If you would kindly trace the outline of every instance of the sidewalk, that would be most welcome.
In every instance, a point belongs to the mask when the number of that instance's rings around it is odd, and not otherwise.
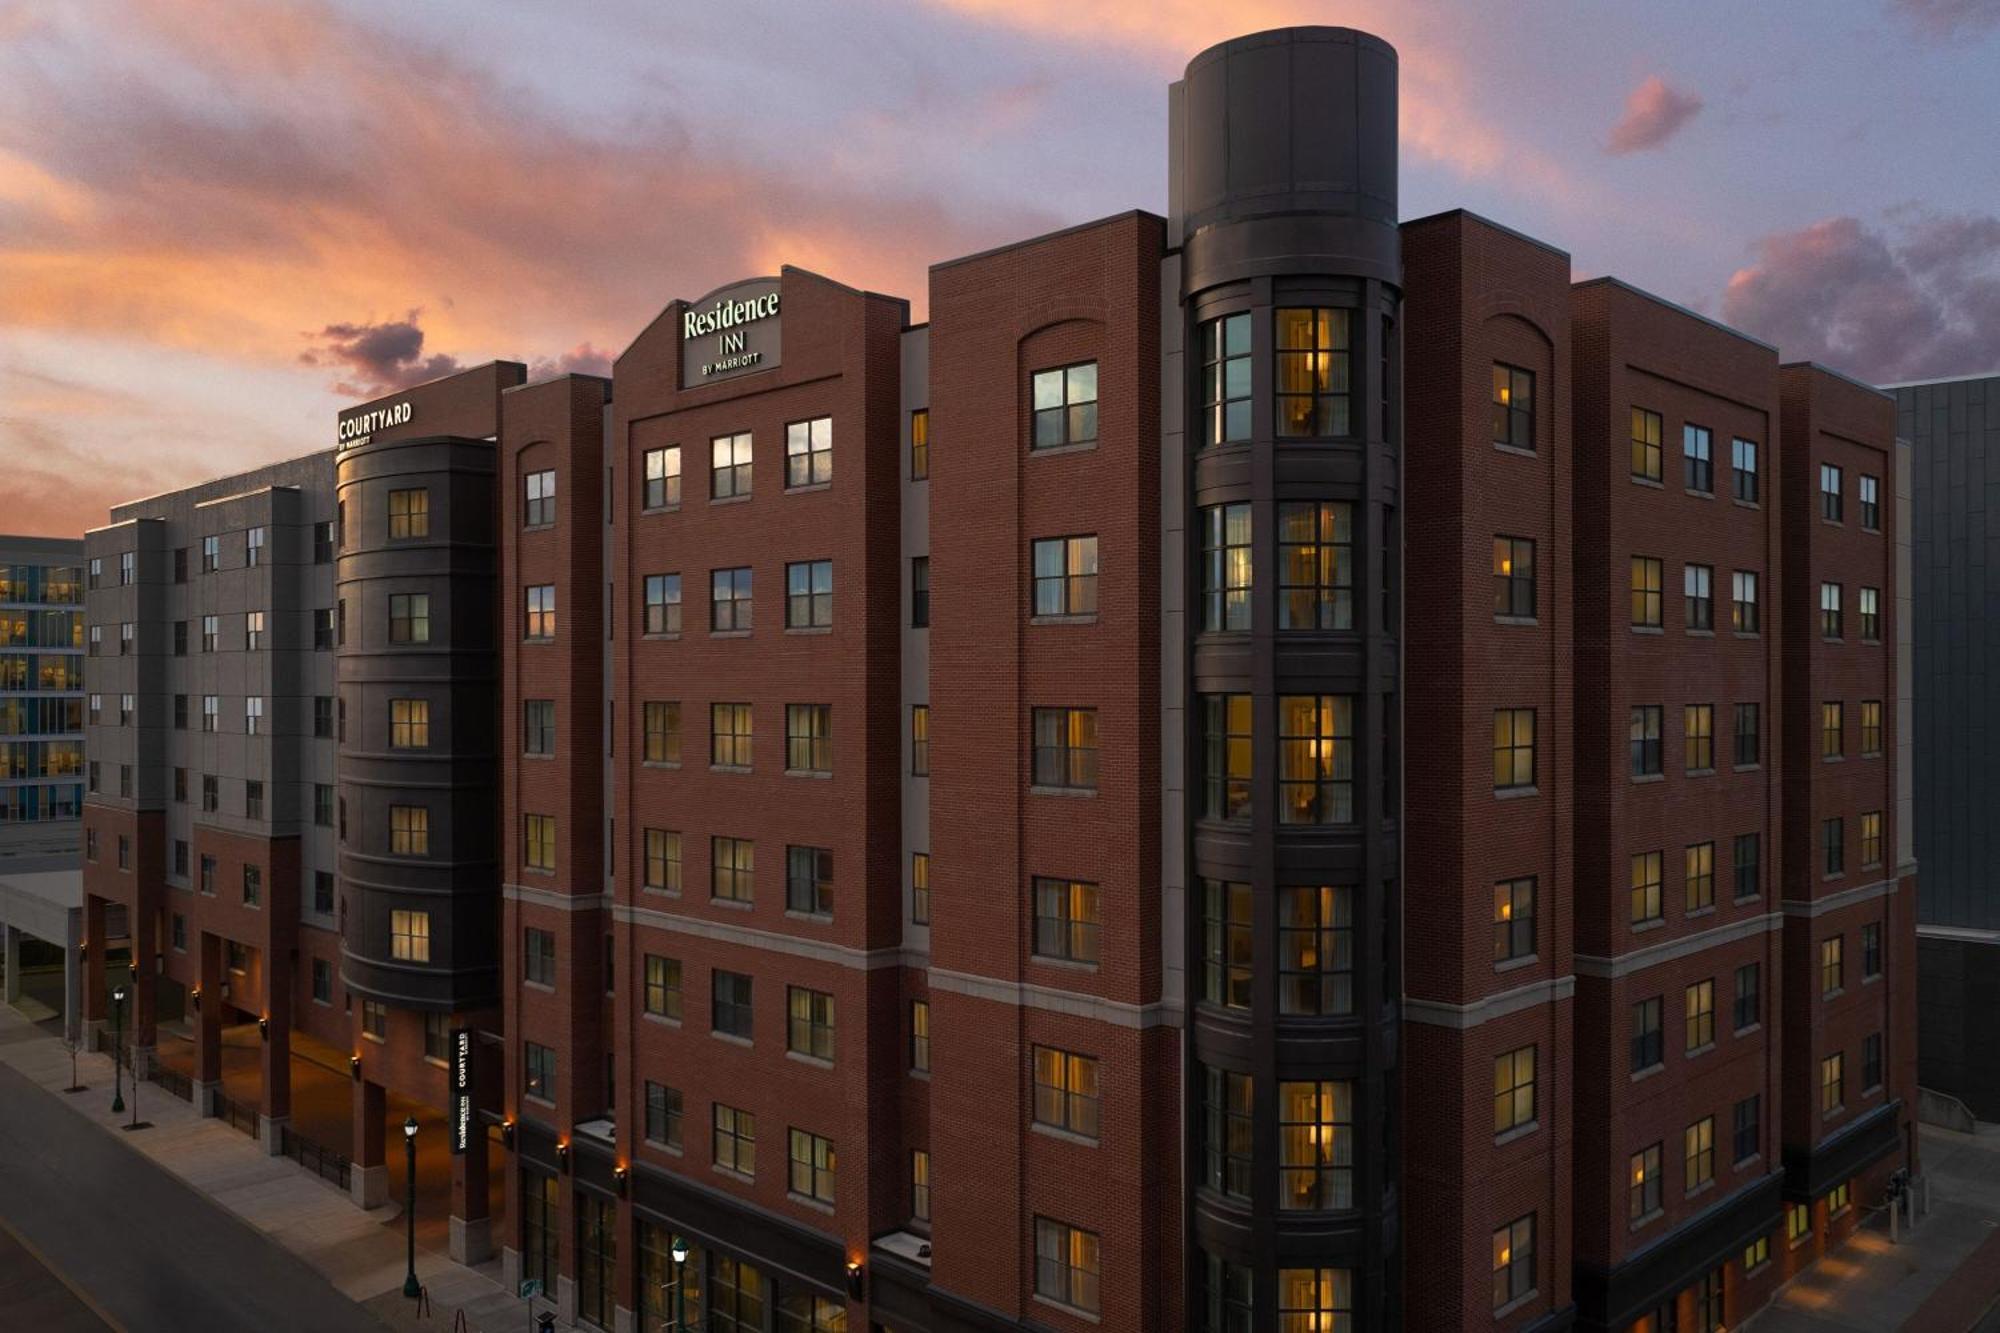
[[[79,1115],[97,1123],[307,1262],[348,1298],[360,1304],[390,1328],[410,1331],[452,1329],[455,1314],[462,1309],[473,1333],[514,1333],[528,1325],[523,1303],[501,1287],[498,1258],[474,1269],[453,1263],[443,1251],[423,1243],[428,1228],[420,1226],[416,1271],[431,1296],[432,1317],[419,1321],[401,1291],[406,1269],[405,1234],[396,1205],[365,1212],[352,1205],[345,1193],[283,1157],[267,1157],[263,1145],[218,1120],[198,1118],[192,1107],[153,1083],[144,1083],[137,1094],[139,1115],[154,1128],[122,1134],[115,1127],[128,1122],[133,1092],[127,1084],[128,1114],[114,1117],[109,1110],[114,1072],[108,1055],[84,1054],[76,1058],[77,1075],[90,1091],[67,1095],[72,1061],[64,1046],[10,1006],[0,1004],[0,1059]]]

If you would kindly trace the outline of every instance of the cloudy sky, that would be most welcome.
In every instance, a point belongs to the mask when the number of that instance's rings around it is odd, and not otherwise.
[[[1164,209],[1165,84],[1207,43],[1257,28],[1315,21],[1370,28],[1401,51],[1405,216],[1463,205],[1569,249],[1579,278],[1608,272],[1858,375],[1882,381],[2000,368],[2000,0],[1229,0],[740,0],[604,0],[556,5],[527,0],[0,0],[0,531],[71,533],[104,521],[108,503],[330,445],[337,407],[463,365],[505,356],[540,368],[600,368],[669,300],[791,263],[910,298],[921,318],[929,263],[1134,206]]]

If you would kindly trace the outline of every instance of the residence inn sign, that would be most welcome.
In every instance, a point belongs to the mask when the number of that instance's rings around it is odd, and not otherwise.
[[[776,368],[781,362],[780,279],[758,278],[724,288],[685,306],[681,316],[681,383],[684,389],[747,372]]]

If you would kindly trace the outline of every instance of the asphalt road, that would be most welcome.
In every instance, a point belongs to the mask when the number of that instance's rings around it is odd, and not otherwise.
[[[107,1324],[134,1333],[384,1333],[384,1326],[346,1298],[307,1264],[191,1188],[6,1065],[0,1066],[0,1241],[10,1231],[27,1252],[10,1263],[0,1247],[0,1273],[33,1279],[35,1267],[52,1273]],[[0,1327],[51,1327],[11,1323],[15,1311],[0,1309]],[[79,1330],[102,1326],[78,1321],[52,1327]]]

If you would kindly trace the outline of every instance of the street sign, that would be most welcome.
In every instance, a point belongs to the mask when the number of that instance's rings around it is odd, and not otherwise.
[[[536,1278],[529,1278],[522,1281],[520,1285],[520,1298],[524,1300],[530,1300],[542,1294],[544,1289],[542,1279]]]
[[[468,1152],[473,1136],[472,1084],[472,1032],[468,1028],[456,1027],[450,1030],[451,1046],[450,1085],[451,1151],[455,1156]]]

